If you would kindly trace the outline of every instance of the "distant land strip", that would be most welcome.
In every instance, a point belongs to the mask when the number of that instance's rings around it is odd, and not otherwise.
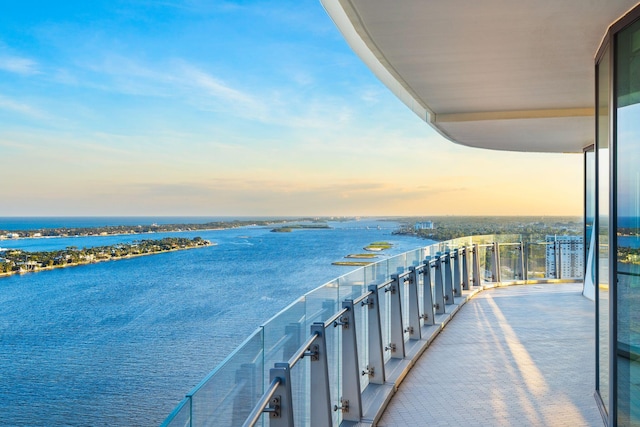
[[[0,277],[33,272],[43,271],[82,265],[93,264],[98,262],[111,261],[175,251],[198,248],[214,245],[216,244],[198,237],[192,239],[177,237],[168,237],[163,239],[153,240],[144,240],[105,246],[79,249],[75,247],[70,247],[60,250],[31,252],[18,249],[5,249],[0,252]]]
[[[325,222],[315,219],[301,218],[298,219],[241,220],[221,221],[202,223],[176,224],[125,225],[110,225],[91,227],[69,227],[47,228],[24,230],[0,230],[0,240],[7,239],[56,237],[74,237],[99,236],[155,233],[162,232],[175,232],[228,229],[250,226],[272,226],[276,224],[285,224],[307,221],[314,223],[301,225],[295,224],[289,227],[294,228],[330,228]]]

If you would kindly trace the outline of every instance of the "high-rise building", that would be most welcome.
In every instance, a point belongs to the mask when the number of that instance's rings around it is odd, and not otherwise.
[[[584,271],[584,240],[582,236],[564,236],[547,235],[545,240],[546,246],[546,277],[561,279],[574,278],[582,278]]]

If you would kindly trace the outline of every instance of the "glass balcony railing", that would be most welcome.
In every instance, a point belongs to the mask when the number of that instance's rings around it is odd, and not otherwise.
[[[583,250],[577,239],[559,239],[538,243],[523,243],[517,235],[491,235],[460,238],[416,249],[356,270],[329,282],[302,296],[259,328],[187,395],[164,422],[162,426],[234,426],[273,425],[322,426],[338,425],[343,421],[359,421],[384,386],[394,381],[406,360],[419,356],[418,346],[427,346],[426,338],[429,328],[436,328],[471,294],[485,287],[513,283],[531,283],[567,280],[581,280]]]

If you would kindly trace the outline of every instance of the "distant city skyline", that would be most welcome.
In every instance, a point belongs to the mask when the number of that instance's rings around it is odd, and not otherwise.
[[[582,215],[582,155],[574,154],[509,153],[468,148],[446,141],[399,101],[381,84],[351,51],[317,0],[266,2],[212,2],[201,0],[150,2],[105,1],[52,3],[28,0],[3,6],[0,23],[0,179],[3,185],[0,216],[175,215],[220,216],[527,215]]]

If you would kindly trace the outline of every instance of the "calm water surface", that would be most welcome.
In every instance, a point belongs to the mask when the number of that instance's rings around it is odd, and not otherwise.
[[[165,418],[184,395],[257,327],[302,294],[352,269],[329,265],[347,254],[362,252],[362,247],[375,240],[388,240],[395,244],[389,255],[403,252],[430,243],[412,237],[390,235],[398,224],[373,221],[330,223],[335,228],[328,230],[296,230],[291,233],[273,233],[264,228],[251,227],[238,229],[168,234],[184,236],[198,236],[217,242],[216,246],[24,275],[0,279],[0,425],[157,425]],[[2,246],[21,247],[28,250],[46,250],[71,246],[95,246],[138,239],[142,236],[110,236],[104,237],[57,239],[34,239],[0,242]],[[161,233],[143,237],[160,238]]]

